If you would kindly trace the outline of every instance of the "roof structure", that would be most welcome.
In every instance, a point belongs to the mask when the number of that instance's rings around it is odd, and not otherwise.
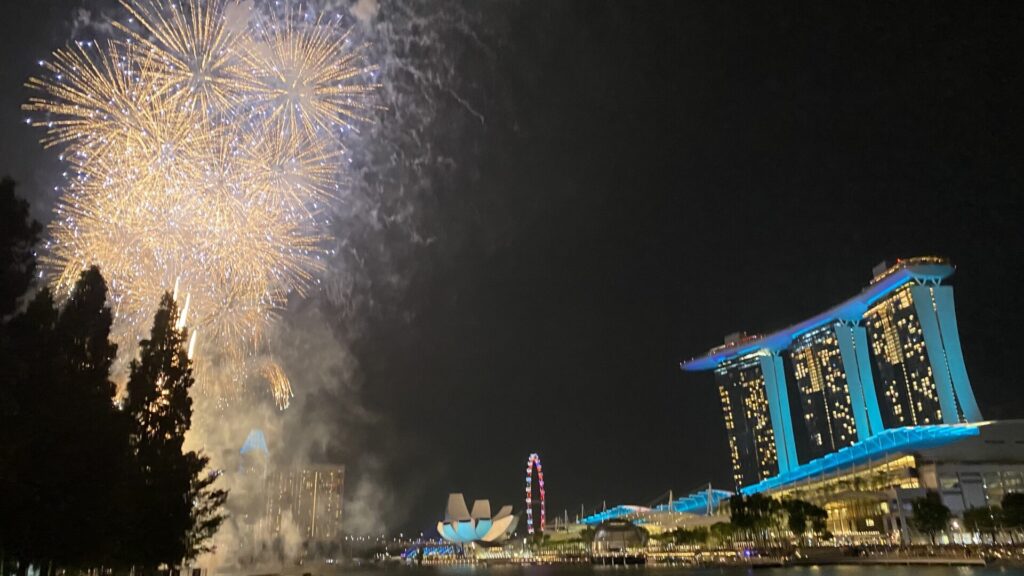
[[[819,327],[838,321],[858,321],[874,303],[907,284],[913,282],[940,282],[953,273],[954,269],[946,260],[934,257],[921,257],[901,261],[873,279],[872,283],[855,296],[821,313],[799,323],[769,334],[743,339],[737,342],[714,348],[705,355],[681,363],[682,369],[688,371],[700,371],[713,370],[724,362],[742,357],[760,350],[771,350],[776,351],[784,349],[796,338]]]
[[[879,461],[896,456],[945,445],[980,434],[979,428],[989,423],[928,425],[898,428],[886,430],[865,440],[831,453],[756,484],[742,488],[740,492],[745,495],[749,495],[788,486],[801,481],[874,461]]]
[[[667,512],[682,513],[701,514],[705,513],[708,507],[710,497],[710,504],[712,509],[716,509],[720,503],[733,495],[733,493],[725,490],[711,489],[713,490],[697,492],[686,497],[674,500],[670,503],[657,506],[654,510]]]
[[[886,430],[870,438],[811,461],[796,468],[740,490],[741,494],[748,495],[787,487],[801,481],[815,478],[873,462],[880,462],[907,454],[938,448],[944,449],[966,439],[980,436],[982,427],[990,425],[994,428],[1013,426],[1022,427],[1024,423],[1019,421],[998,423],[989,421],[977,423],[928,425],[898,428]],[[692,514],[696,516],[704,514],[708,505],[708,491],[700,491],[683,498],[653,508],[631,505],[620,505],[586,517],[580,521],[585,525],[596,525],[608,520],[623,519],[639,524],[645,524],[656,520],[660,514],[671,513]],[[723,490],[711,490],[712,508],[716,508],[724,500],[728,499],[733,493]]]
[[[583,518],[580,523],[589,526],[599,524],[608,520],[617,519],[637,515],[641,515],[651,511],[651,508],[632,505],[620,505]]]
[[[512,507],[508,505],[501,507],[496,515],[492,517],[489,500],[475,500],[471,513],[461,492],[449,494],[444,520],[437,524],[438,533],[447,541],[460,544],[475,542],[491,544],[506,540],[516,526],[518,517],[512,514]]]
[[[261,452],[265,455],[269,454],[264,434],[262,430],[258,429],[252,429],[249,433],[240,451],[242,455],[255,451]]]
[[[669,513],[703,515],[707,512],[710,494],[711,508],[716,509],[722,501],[727,499],[734,494],[727,491],[714,489],[698,491],[683,498],[673,499],[670,503],[659,505],[653,508],[633,505],[621,505],[593,514],[582,519],[581,523],[585,525],[595,525],[613,519],[628,519],[638,524],[644,524],[662,514]]]

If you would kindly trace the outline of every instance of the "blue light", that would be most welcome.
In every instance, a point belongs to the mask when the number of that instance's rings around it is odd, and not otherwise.
[[[776,353],[759,357],[769,409],[769,413],[776,446],[778,469],[782,474],[798,466],[794,435],[787,391],[787,384],[781,358]]]
[[[437,545],[428,544],[424,545],[415,545],[408,548],[402,552],[401,557],[404,559],[411,559],[416,558],[422,547],[424,558],[444,556],[462,556],[464,553],[463,547],[458,544],[439,544]]]
[[[980,435],[979,424],[960,424],[958,425],[936,425],[898,428],[886,430],[870,438],[811,461],[787,473],[781,474],[740,490],[742,494],[749,495],[783,487],[812,477],[826,474],[887,457],[944,445],[964,438]]]
[[[869,356],[869,349],[866,334],[866,330],[863,326],[859,326],[854,329],[856,361],[860,375],[864,400],[867,410],[868,421],[870,426],[870,433],[861,439],[867,438],[882,431],[885,427],[882,419]]]
[[[255,450],[268,455],[268,451],[264,435],[261,429],[252,429],[248,435],[240,451],[241,454],[246,454]]]
[[[454,541],[459,542],[474,542],[478,537],[475,528],[474,521],[458,521],[455,526],[455,533],[457,537]]]
[[[458,542],[462,541],[450,524],[446,523],[442,525],[443,537],[447,540],[454,542]],[[468,540],[472,542],[472,539]]]
[[[964,419],[968,422],[979,422],[983,419],[967,375],[961,348],[955,312],[955,308],[952,288],[947,286],[936,286],[934,290],[937,317],[942,338],[945,344],[946,357],[958,403],[963,411]]]
[[[960,421],[955,397],[943,349],[943,343],[933,305],[932,292],[932,287],[919,285],[910,288],[911,295],[922,331],[941,409],[943,422],[947,424],[954,424]]]
[[[655,509],[658,511],[665,512],[686,513],[704,515],[708,507],[708,495],[707,491],[701,491],[690,495],[684,498],[674,500],[669,504],[658,505]],[[720,503],[733,495],[730,491],[717,490],[711,490],[711,501],[712,509],[717,508]]]
[[[648,511],[651,509],[643,507],[628,505],[619,505],[607,510],[585,517],[580,522],[585,525],[592,525],[599,524],[608,520],[620,518],[634,514]]]
[[[475,528],[476,538],[481,541],[484,537],[490,530],[493,525],[493,521],[489,519],[481,519],[477,521]]]
[[[672,500],[671,504],[663,504],[653,508],[631,505],[619,505],[604,511],[583,518],[580,523],[589,526],[599,524],[608,520],[645,515],[649,513],[664,513],[668,512],[704,515],[708,507],[708,491],[702,491],[691,494],[686,497]],[[733,493],[717,489],[711,491],[711,499],[712,509],[717,508],[723,500],[727,500]],[[633,523],[641,525],[649,522],[646,518],[639,517],[633,519]]]
[[[802,322],[773,333],[745,342],[738,346],[730,347],[681,363],[681,368],[686,371],[701,371],[714,369],[720,364],[726,361],[739,358],[762,349],[775,350],[782,350],[789,347],[793,339],[809,331],[834,321],[851,320],[859,320],[872,304],[910,282],[917,281],[939,282],[953,273],[953,267],[948,265],[937,265],[927,264],[907,267],[897,271],[864,289],[857,295],[826,311]]]

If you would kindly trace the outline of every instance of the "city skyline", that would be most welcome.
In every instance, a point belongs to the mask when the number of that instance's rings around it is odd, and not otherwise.
[[[339,183],[352,200],[338,204],[323,227],[323,265],[305,296],[289,294],[266,338],[294,393],[283,412],[274,404],[199,418],[216,430],[208,454],[236,453],[250,429],[262,429],[280,466],[344,465],[345,529],[359,533],[434,532],[446,494],[457,492],[517,504],[523,500],[523,461],[534,452],[543,456],[550,519],[621,502],[644,504],[671,490],[680,495],[735,485],[718,388],[709,374],[682,372],[678,365],[740,330],[767,334],[833,307],[870,282],[874,263],[923,255],[947,256],[958,271],[939,285],[954,288],[959,347],[979,413],[994,421],[1024,417],[1024,395],[1013,382],[1020,365],[1014,344],[1024,313],[1017,294],[1024,283],[1020,158],[1024,157],[1019,96],[1024,88],[1023,6],[790,3],[494,2],[330,2],[367,48],[383,101],[348,147],[352,177]],[[961,373],[946,366],[948,384],[923,377],[933,366],[918,342],[907,349],[888,347],[888,335],[926,300],[909,291],[873,305],[871,319],[855,328],[808,331],[793,343],[796,360],[749,358],[751,383],[768,367],[786,373],[791,413],[811,413],[785,433],[782,457],[792,467],[902,422],[924,426],[975,409],[960,393]],[[117,0],[45,0],[9,3],[0,19],[0,45],[9,62],[0,73],[0,175],[10,174],[42,224],[50,222],[65,182],[59,151],[43,150],[21,107],[31,95],[23,85],[55,50],[75,40],[102,41],[125,15]],[[770,477],[781,456],[769,413],[759,429],[764,460],[741,474]],[[871,373],[879,412],[846,390]],[[949,297],[926,286],[936,303]]]

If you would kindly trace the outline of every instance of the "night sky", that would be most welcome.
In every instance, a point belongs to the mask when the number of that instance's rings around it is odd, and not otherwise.
[[[437,116],[419,140],[447,161],[427,187],[417,178],[403,183],[422,241],[395,248],[387,270],[405,281],[378,295],[352,348],[359,363],[360,401],[375,417],[347,464],[357,471],[361,453],[381,458],[380,482],[389,492],[388,524],[396,530],[431,530],[452,490],[519,506],[526,455],[537,450],[545,463],[549,516],[618,503],[648,504],[671,488],[680,495],[709,482],[728,489],[730,473],[717,393],[710,374],[683,374],[677,364],[720,343],[726,333],[770,331],[804,319],[860,291],[882,259],[935,254],[951,257],[964,357],[982,412],[988,418],[1024,417],[1018,350],[1022,323],[1024,115],[1024,5],[977,3],[546,2],[438,4],[436,12],[463,17],[472,29],[438,35],[455,75],[433,103]],[[0,170],[18,179],[40,218],[47,217],[59,168],[23,124],[21,84],[42,57],[69,37],[74,11],[95,1],[12,2],[0,11],[0,131]],[[396,6],[383,1],[379,19]]]

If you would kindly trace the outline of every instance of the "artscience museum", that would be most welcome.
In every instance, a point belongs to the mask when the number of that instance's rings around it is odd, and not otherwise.
[[[485,545],[502,543],[510,536],[517,526],[518,517],[512,513],[512,505],[503,506],[492,518],[489,500],[478,500],[474,501],[471,513],[462,493],[454,493],[449,495],[444,521],[438,522],[437,528],[440,535],[447,541],[460,544],[477,543]]]

